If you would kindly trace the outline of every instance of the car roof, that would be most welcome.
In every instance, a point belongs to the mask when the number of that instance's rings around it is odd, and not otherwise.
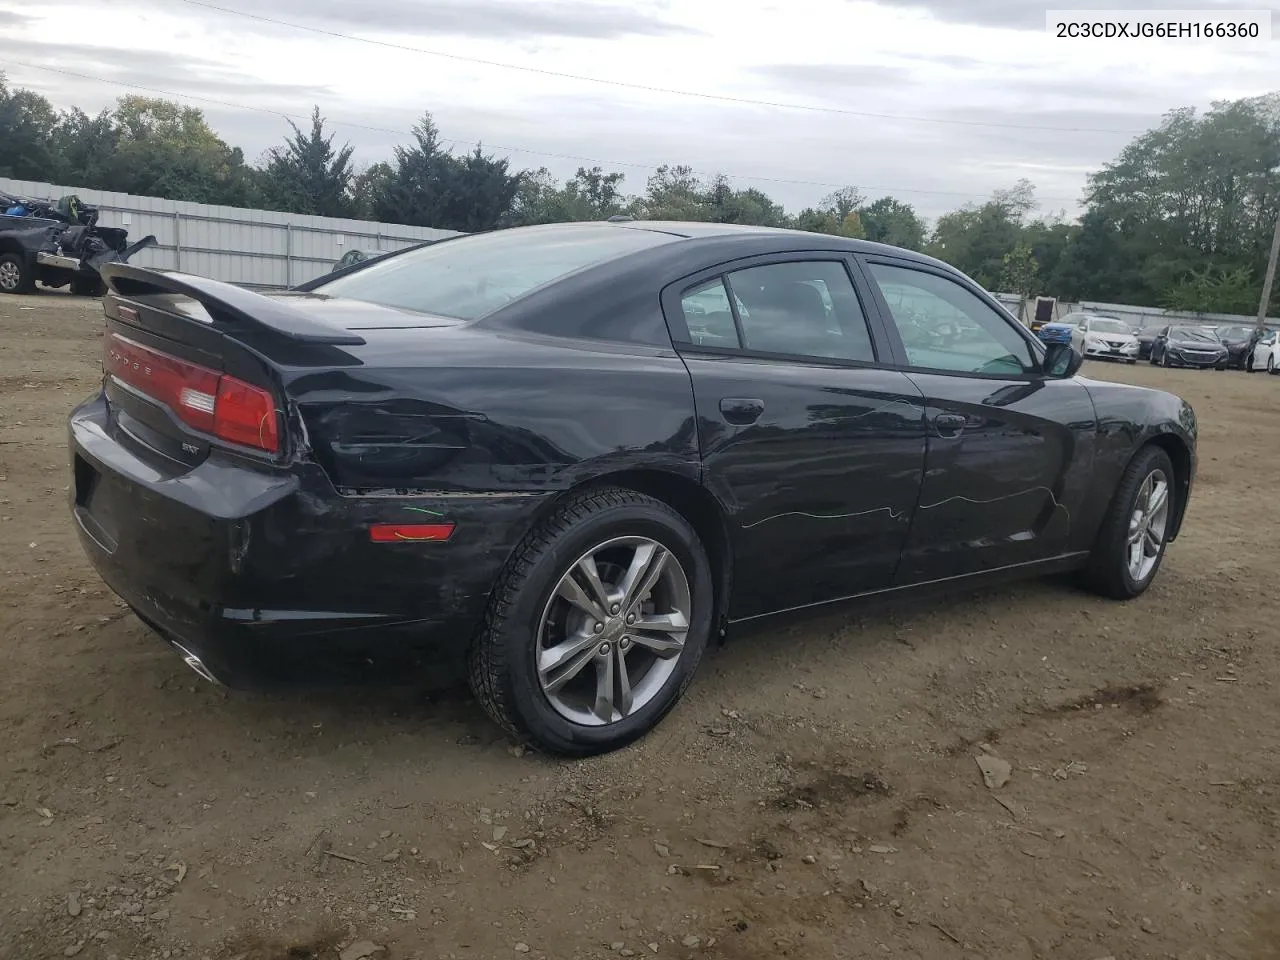
[[[700,241],[760,239],[776,241],[779,250],[802,250],[817,244],[826,249],[841,248],[856,253],[887,256],[910,260],[944,269],[950,272],[959,272],[951,265],[918,252],[886,244],[836,235],[782,228],[739,224],[708,222],[630,220],[606,222],[609,226],[620,229],[645,230],[667,234],[686,240]],[[567,228],[582,227],[582,223],[558,225]]]
[[[476,320],[480,326],[550,335],[651,343],[669,342],[666,325],[653,298],[654,293],[705,271],[728,269],[757,257],[815,253],[825,260],[833,254],[861,254],[885,257],[887,262],[912,262],[963,279],[963,275],[951,265],[912,251],[883,244],[812,232],[735,224],[643,220],[606,221],[595,220],[508,228],[501,232],[526,234],[537,242],[554,241],[557,235],[600,236],[605,230],[642,231],[662,235],[654,244],[602,260],[552,280]],[[447,237],[441,244],[461,242]]]

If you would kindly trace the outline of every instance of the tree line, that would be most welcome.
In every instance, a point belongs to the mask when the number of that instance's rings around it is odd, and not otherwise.
[[[873,240],[928,253],[961,269],[989,289],[1070,300],[1101,300],[1197,311],[1252,313],[1257,307],[1263,272],[1280,203],[1280,94],[1175,110],[1087,179],[1080,218],[1036,215],[1035,187],[1026,179],[927,223],[910,204],[888,195],[871,201],[850,185],[793,214],[758,188],[737,188],[724,176],[702,176],[684,164],[661,166],[649,176],[641,193],[627,193],[624,175],[584,167],[562,182],[543,169],[515,169],[509,160],[477,148],[460,154],[448,148],[428,113],[388,161],[357,169],[350,144],[337,144],[317,106],[310,119],[253,163],[211,129],[200,110],[162,99],[128,96],[94,117],[77,108],[60,112],[35,91],[10,87],[0,73],[0,175],[199,202],[410,224],[471,232],[516,225],[631,216],[640,219],[689,220],[785,227]],[[1280,307],[1280,287],[1271,302]]]

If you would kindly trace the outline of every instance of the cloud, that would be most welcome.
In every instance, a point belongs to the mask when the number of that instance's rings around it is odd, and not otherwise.
[[[854,184],[869,196],[897,195],[931,218],[1026,176],[1036,184],[1043,207],[1075,211],[1085,178],[1173,107],[1256,94],[1274,86],[1274,50],[1214,45],[1189,47],[1154,42],[1084,45],[1050,39],[1044,28],[1044,7],[1098,5],[1102,0],[1065,0],[1036,7],[1022,0],[810,0],[826,12],[819,31],[778,0],[378,0],[109,0],[0,0],[0,60],[12,86],[32,87],[63,107],[77,104],[93,114],[129,91],[114,83],[131,83],[191,99],[222,137],[254,159],[290,131],[278,112],[304,117],[317,102],[339,140],[353,143],[360,164],[387,159],[425,109],[431,112],[452,149],[465,152],[477,140],[519,168],[546,166],[561,179],[593,161],[626,174],[628,191],[642,190],[651,165],[686,163],[705,173],[728,173],[737,186],[757,186],[793,210],[812,204],[835,185]],[[476,60],[603,78],[603,84],[494,68]],[[342,39],[343,35],[449,52],[441,58]],[[303,30],[209,9],[207,4],[313,27]],[[1239,0],[1150,0],[1164,7],[1240,4]],[[627,88],[627,83],[701,92],[705,99]],[[820,108],[791,110],[743,102],[751,99]],[[828,108],[877,114],[859,117],[820,111]]]
[[[1045,31],[1047,9],[1093,10],[1105,14],[1116,10],[1116,3],[1105,0],[1067,0],[1054,4],[1029,3],[1025,0],[876,0],[880,6],[924,12],[945,23],[1022,30]],[[1238,0],[1128,0],[1123,9],[1142,10],[1210,10],[1269,9],[1280,12],[1280,6],[1263,3],[1242,3]],[[1280,19],[1273,11],[1273,20]]]
[[[0,36],[0,62],[22,61],[48,67],[52,70],[102,77],[108,80],[198,97],[217,98],[251,93],[256,97],[303,98],[309,103],[327,96],[330,88],[305,85],[270,83],[235,71],[220,63],[187,54],[179,54],[156,50],[123,49],[79,43],[62,43],[31,39],[21,40]],[[121,87],[113,94],[120,97],[132,91]]]
[[[788,86],[799,88],[820,88],[833,91],[843,91],[899,85],[911,82],[911,71],[901,67],[874,65],[852,65],[809,63],[783,63],[757,67],[754,72],[768,78],[779,81]]]
[[[254,5],[244,0],[214,0],[185,3],[178,0],[142,0],[149,6],[162,8],[169,13],[180,11],[207,21],[217,20],[248,27],[253,21],[214,9],[218,7],[342,34],[392,34],[419,37],[442,36],[511,41],[527,41],[543,38],[610,40],[636,36],[657,37],[700,33],[663,17],[657,5],[640,2],[625,4],[619,0],[603,3],[580,0],[382,0],[366,3],[345,0],[274,0],[268,5]],[[254,29],[260,31],[267,25],[259,21]]]

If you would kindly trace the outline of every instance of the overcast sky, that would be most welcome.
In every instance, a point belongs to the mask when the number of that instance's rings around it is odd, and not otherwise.
[[[1045,30],[1045,6],[1018,0],[270,0],[0,0],[0,65],[13,85],[35,88],[57,104],[97,112],[137,85],[195,101],[221,136],[254,159],[289,131],[281,114],[303,116],[317,103],[341,139],[352,142],[361,165],[386,159],[425,109],[461,151],[478,141],[522,167],[546,166],[561,177],[594,162],[626,174],[628,191],[639,192],[652,167],[667,161],[731,175],[738,186],[757,185],[794,211],[842,184],[854,184],[870,197],[891,193],[931,217],[1026,177],[1035,183],[1043,210],[1074,213],[1086,176],[1171,108],[1265,93],[1280,88],[1280,41],[1058,40]],[[1280,7],[1239,0],[1128,0],[1127,8]],[[237,15],[235,11],[283,21],[273,24]],[[1079,0],[1054,7],[1112,5]]]

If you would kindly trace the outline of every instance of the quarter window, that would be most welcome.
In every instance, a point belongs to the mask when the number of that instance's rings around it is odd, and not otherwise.
[[[740,344],[723,278],[718,277],[714,280],[699,285],[685,292],[681,302],[684,316],[691,340],[695,345],[731,348],[738,348]]]
[[[935,274],[907,268],[871,263],[869,267],[888,305],[912,367],[971,373],[1021,375],[1031,371],[1035,366],[1029,345],[1005,318],[960,284]]]

